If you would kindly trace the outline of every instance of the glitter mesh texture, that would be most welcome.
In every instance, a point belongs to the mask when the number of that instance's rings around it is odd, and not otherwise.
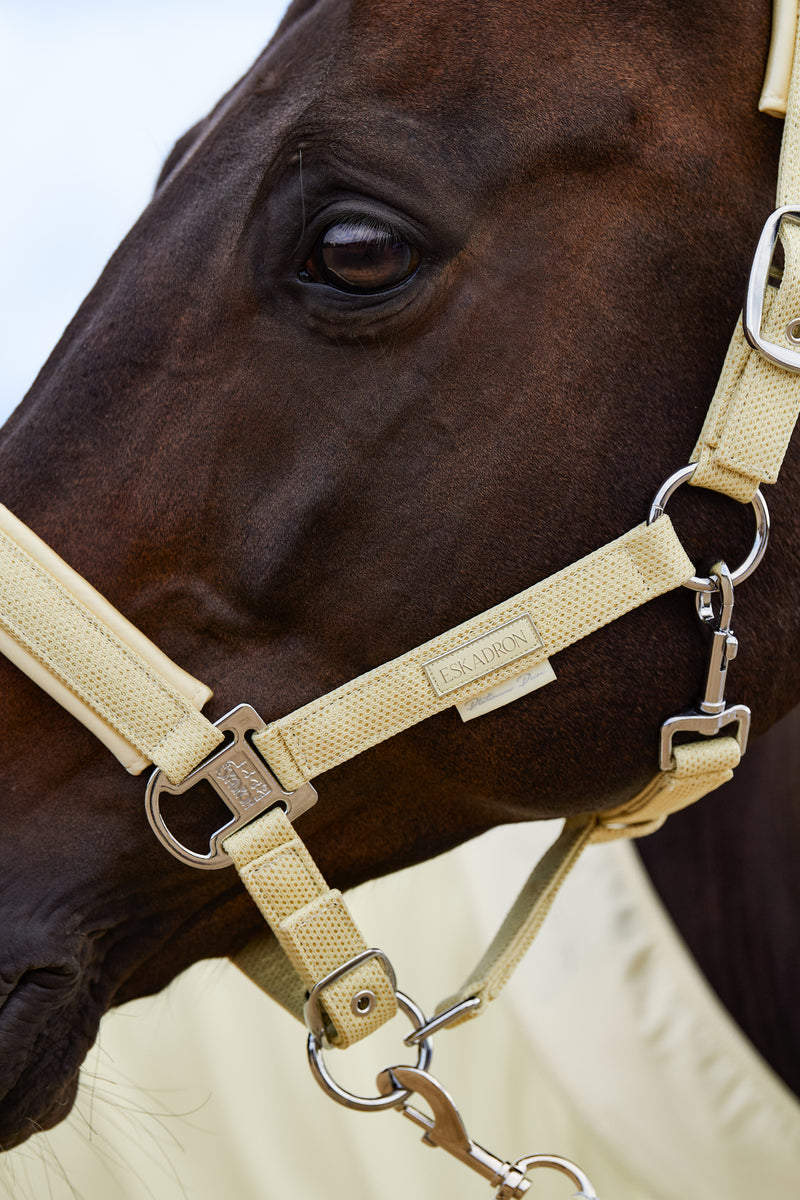
[[[713,400],[691,459],[699,465],[690,483],[722,492],[742,502],[750,501],[760,483],[775,483],[800,409],[800,375],[769,361],[746,342],[740,321],[736,328]],[[785,260],[783,278],[777,290],[768,286],[761,332],[766,341],[785,347],[797,348],[786,336],[787,324],[800,318],[800,227],[784,221],[781,234]],[[799,23],[778,178],[777,207],[800,203],[800,27]]]
[[[6,533],[0,529],[0,627],[70,691],[118,733],[164,771],[172,783],[179,783],[222,739],[222,735],[187,699],[168,683]]]
[[[459,703],[546,658],[657,595],[679,585],[694,571],[666,516],[649,526],[643,525],[546,580],[406,654],[350,682],[268,726],[252,739],[286,789],[291,789],[444,708]],[[524,613],[530,614],[544,641],[544,647],[441,698],[436,695],[421,665]]]
[[[277,807],[225,840],[225,849],[234,862],[242,880],[276,936],[294,970],[307,990],[368,947],[352,918],[339,890],[329,890],[318,868],[282,810]],[[358,966],[320,992],[320,1000],[336,1032],[332,1043],[343,1048],[369,1035],[396,1014],[395,992],[378,959],[372,959]],[[371,991],[376,1001],[365,1015],[353,1010],[353,999],[360,992]],[[250,950],[250,960],[256,981],[265,986],[259,975],[258,957]]]

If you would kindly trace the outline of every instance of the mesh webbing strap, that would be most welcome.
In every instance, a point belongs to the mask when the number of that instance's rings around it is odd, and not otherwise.
[[[329,889],[311,856],[281,808],[275,808],[226,839],[223,847],[233,860],[245,886],[274,933],[286,958],[282,961],[268,952],[266,965],[253,947],[238,961],[243,968],[247,961],[261,986],[275,972],[276,989],[282,1003],[301,1018],[305,992],[368,948],[339,891]],[[320,1001],[334,1028],[333,1044],[344,1048],[373,1032],[396,1013],[395,991],[378,959],[371,959],[354,968],[320,992]],[[373,1001],[367,1011],[361,1013],[354,1002],[359,993],[371,993]],[[294,986],[284,967],[287,960],[301,986]]]
[[[674,747],[671,770],[659,773],[636,797],[615,809],[567,818],[560,835],[532,871],[485,954],[459,990],[437,1005],[437,1014],[467,999],[477,998],[481,1004],[463,1013],[449,1028],[478,1016],[504,987],[538,933],[559,890],[584,849],[591,843],[644,836],[660,828],[668,815],[690,805],[731,778],[741,753],[734,738],[722,737]],[[265,906],[245,867],[240,874],[278,936],[279,943],[263,937],[255,938],[233,960],[253,981],[302,1021],[305,996],[313,981],[307,973],[301,978],[289,961],[295,958],[295,950],[286,943],[272,908]],[[279,836],[298,841],[282,814],[268,814],[228,840],[226,848],[239,864],[237,840],[243,845],[245,835],[252,839],[260,825],[273,824]],[[352,996],[360,985],[354,973],[341,982],[349,984],[347,995]],[[338,955],[341,962],[357,952],[355,941]],[[302,846],[303,860],[314,864]],[[273,832],[269,832],[265,844],[272,844]],[[246,864],[249,850],[242,857]]]
[[[539,662],[645,602],[682,584],[694,570],[666,516],[649,525],[642,525],[545,580],[399,658],[361,676],[275,722],[253,737],[254,743],[286,789],[292,789],[374,745],[453,704],[460,703]],[[529,614],[542,637],[543,645],[527,656],[445,696],[437,696],[422,665],[523,614]]]
[[[23,524],[0,505],[0,649],[83,722],[114,751],[129,770],[141,771],[150,761],[160,767],[174,784],[180,782],[222,739],[222,735],[198,710],[211,691],[178,668]]]
[[[732,778],[733,772],[740,760],[740,747],[733,737],[719,737],[698,742],[673,747],[672,769],[661,773],[632,800],[617,808],[605,811],[598,815],[598,824],[592,838],[593,842],[616,840],[621,837],[634,838],[645,836],[660,828],[668,816],[690,805]]]
[[[560,836],[535,867],[483,958],[458,992],[441,1003],[437,1013],[473,996],[481,1000],[481,1005],[466,1012],[453,1026],[480,1014],[484,1005],[497,996],[530,946],[548,913],[558,891],[583,850],[591,843],[644,836],[660,827],[668,815],[689,805],[730,779],[739,759],[739,746],[733,738],[724,737],[675,747],[671,769],[661,773],[633,799],[615,809],[567,819]]]
[[[748,345],[739,322],[733,337],[713,400],[691,459],[699,464],[690,483],[722,492],[744,502],[751,500],[759,484],[775,482],[800,410],[800,375],[770,361]],[[783,276],[778,290],[768,287],[761,333],[766,341],[789,347],[786,332],[788,323],[800,318],[800,229],[795,223],[783,222],[781,237],[785,258]],[[777,207],[800,202],[800,58],[796,43],[777,187]]]

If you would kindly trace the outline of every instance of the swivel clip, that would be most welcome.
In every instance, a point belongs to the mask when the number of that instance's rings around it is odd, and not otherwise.
[[[534,1155],[511,1163],[498,1158],[469,1138],[462,1120],[449,1094],[436,1079],[424,1070],[407,1066],[396,1066],[384,1070],[377,1078],[378,1090],[385,1095],[396,1094],[401,1088],[407,1097],[396,1104],[405,1116],[423,1130],[423,1140],[427,1145],[439,1147],[478,1173],[498,1190],[494,1200],[520,1200],[532,1185],[526,1173],[535,1168],[550,1168],[565,1174],[580,1191],[572,1195],[588,1200],[599,1200],[589,1179],[576,1165],[561,1157],[546,1155]],[[422,1112],[409,1102],[414,1093],[427,1103],[432,1115]]]
[[[709,737],[714,736],[724,727],[735,723],[737,727],[736,737],[742,756],[746,749],[751,717],[750,709],[744,705],[727,706],[724,697],[728,665],[738,653],[738,641],[732,632],[731,619],[734,601],[731,573],[725,563],[719,562],[710,571],[710,580],[716,583],[716,590],[698,592],[697,601],[698,615],[712,630],[704,694],[695,708],[666,720],[661,729],[660,752],[660,766],[663,771],[670,770],[674,735],[680,731],[693,732]],[[719,602],[719,616],[715,611],[713,601],[716,596]]]

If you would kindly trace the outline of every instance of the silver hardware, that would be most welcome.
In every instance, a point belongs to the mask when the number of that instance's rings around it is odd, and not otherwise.
[[[375,994],[369,990],[363,990],[356,994],[351,1001],[351,1009],[356,1016],[365,1016],[372,1012],[377,1001]]]
[[[377,1080],[379,1091],[388,1097],[393,1097],[394,1106],[401,1107],[402,1114],[423,1129],[423,1141],[432,1146],[438,1146],[475,1171],[495,1186],[512,1182],[517,1190],[508,1195],[520,1196],[532,1186],[524,1178],[524,1173],[518,1170],[510,1163],[498,1158],[470,1139],[457,1109],[449,1094],[436,1079],[418,1068],[396,1066],[382,1071]],[[399,1096],[409,1097],[413,1093],[420,1095],[429,1105],[433,1114],[432,1118],[421,1112]]]
[[[800,319],[796,318],[787,323],[785,333],[787,339],[796,345],[800,345]]]
[[[714,736],[725,726],[736,723],[737,729],[736,738],[743,756],[746,750],[751,717],[750,709],[744,705],[726,707],[724,696],[728,663],[734,659],[738,651],[738,641],[731,631],[731,618],[733,607],[733,579],[725,563],[717,563],[710,575],[716,587],[700,594],[698,601],[698,613],[703,621],[714,626],[709,654],[704,695],[696,708],[666,720],[661,729],[660,752],[660,769],[665,771],[670,769],[674,735],[679,731],[695,732],[705,736]],[[718,593],[720,601],[720,615],[716,618],[710,597],[715,589]]]
[[[405,1045],[412,1046],[449,1025],[463,1014],[480,1007],[482,1000],[478,997],[472,997],[458,1003],[432,1018],[408,1035],[404,1040]]]
[[[375,1097],[361,1097],[340,1087],[328,1072],[322,1054],[322,1043],[310,1032],[307,1043],[307,1050],[310,1067],[317,1082],[336,1102],[348,1108],[360,1111],[380,1111],[395,1107],[403,1103],[409,1096],[408,1090],[403,1087],[395,1087]],[[417,1028],[424,1023],[424,1015],[415,1003],[398,990],[396,996],[399,1006]],[[428,1038],[418,1046],[417,1069],[425,1071],[429,1065],[432,1057],[433,1047],[431,1042]]]
[[[796,206],[785,206],[772,213],[764,225],[753,259],[743,313],[743,329],[748,342],[764,356],[778,365],[793,371],[800,371],[800,352],[767,341],[760,335],[764,309],[764,297],[770,274],[774,252],[783,220],[800,223],[800,209]]]
[[[582,1189],[582,1194],[590,1200],[597,1200],[593,1187],[582,1171],[568,1160],[552,1156],[536,1155],[511,1163],[492,1154],[469,1137],[459,1113],[450,1095],[438,1081],[424,1070],[403,1066],[395,1066],[382,1071],[377,1080],[379,1090],[393,1101],[406,1117],[423,1130],[423,1140],[426,1144],[441,1148],[480,1175],[495,1187],[500,1187],[496,1200],[519,1200],[533,1185],[524,1177],[528,1168],[548,1166],[565,1173]],[[407,1101],[411,1094],[418,1094],[429,1105],[432,1117],[420,1111]]]
[[[335,969],[314,985],[304,1006],[304,1018],[311,1035],[318,1044],[327,1048],[331,1045],[326,1035],[320,997],[324,990],[364,963],[374,958],[379,959],[392,989],[396,992],[396,977],[393,966],[387,956],[380,949],[372,948],[360,953]],[[359,996],[370,995],[375,1000],[374,994],[360,991],[353,999],[353,1006]],[[358,1015],[363,1015],[362,1010],[353,1010],[358,1011]]]
[[[224,839],[259,815],[279,803],[293,822],[317,801],[316,790],[308,782],[291,793],[284,791],[250,741],[248,736],[265,728],[265,723],[250,705],[240,705],[215,723],[222,732],[233,737],[216,750],[179,785],[172,785],[160,769],[155,771],[148,782],[145,802],[148,821],[160,842],[177,858],[188,865],[204,869],[218,869],[229,865],[232,861],[223,848]],[[174,837],[165,824],[160,807],[162,794],[183,795],[201,781],[206,781],[212,786],[233,814],[233,818],[210,837],[208,854],[201,854],[187,848]]]
[[[760,563],[767,546],[770,528],[769,512],[762,492],[758,488],[751,502],[754,510],[756,525],[756,533],[753,545],[747,557],[737,570],[732,573],[731,579],[734,586],[740,584],[752,574]],[[672,475],[664,482],[653,499],[647,520],[647,525],[652,525],[665,511],[667,502],[678,487],[691,479],[698,464],[689,464]],[[713,578],[694,576],[684,582],[684,586],[701,593],[716,592],[717,585]]]
[[[547,1168],[559,1171],[568,1177],[580,1190],[573,1194],[574,1200],[580,1197],[584,1200],[598,1200],[594,1187],[583,1171],[572,1162],[560,1156],[536,1155],[518,1161],[515,1166],[526,1173],[531,1169],[540,1168]],[[513,1200],[522,1193],[507,1190],[505,1184],[497,1194],[495,1200]]]

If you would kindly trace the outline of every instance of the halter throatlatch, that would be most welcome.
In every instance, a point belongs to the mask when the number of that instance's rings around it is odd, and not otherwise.
[[[207,869],[232,862],[276,937],[248,945],[237,961],[260,985],[309,1026],[308,1054],[316,1079],[336,1101],[361,1110],[397,1109],[424,1131],[424,1141],[444,1149],[497,1187],[496,1200],[516,1200],[529,1190],[528,1171],[545,1166],[563,1172],[588,1200],[597,1195],[580,1168],[559,1157],[536,1155],[509,1164],[471,1141],[450,1096],[429,1073],[433,1033],[474,1017],[498,994],[532,941],[569,870],[588,843],[649,834],[673,813],[728,780],[746,747],[750,710],[724,701],[727,670],[739,647],[731,628],[734,587],[753,573],[766,548],[770,521],[759,485],[775,482],[800,409],[800,120],[798,109],[800,54],[795,50],[778,184],[778,210],[768,219],[756,252],[745,306],[690,464],[666,481],[654,499],[647,523],[507,601],[267,726],[247,704],[212,725],[200,712],[211,691],[176,666],[18,520],[0,505],[0,650],[97,735],[133,774],[154,763],[158,769],[147,788],[147,816],[161,843],[184,863]],[[695,591],[698,616],[712,631],[705,688],[694,709],[665,720],[660,736],[659,773],[638,796],[614,809],[568,818],[556,843],[536,866],[483,958],[458,992],[441,1003],[431,1021],[398,989],[390,961],[363,939],[338,891],[329,888],[292,824],[317,798],[310,779],[451,705],[468,704],[510,688],[523,672],[542,667],[552,655],[642,604],[681,585]],[[755,507],[756,539],[746,561],[732,573],[719,561],[707,577],[696,576],[664,510],[671,493],[683,482],[716,490]],[[392,1066],[378,1075],[379,1096],[359,1098],[336,1085],[323,1060],[323,1048],[357,1042],[393,1016],[399,1007],[413,1022],[406,1044],[417,1046],[417,1066]],[[162,795],[183,795],[200,781],[215,788],[232,814],[202,854],[188,849],[172,835],[161,812]],[[776,112],[782,104],[780,54],[773,57],[765,101]],[[780,0],[775,29],[788,30],[788,0]],[[778,238],[785,252],[782,273],[772,263]],[[415,1094],[428,1101],[432,1118],[410,1104]]]

